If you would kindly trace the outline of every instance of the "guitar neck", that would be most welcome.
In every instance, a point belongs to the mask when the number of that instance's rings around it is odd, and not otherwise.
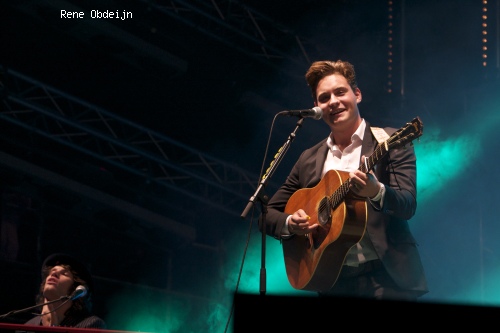
[[[381,158],[387,154],[388,148],[386,144],[378,145],[377,147],[370,157],[366,158],[360,165],[358,169],[359,170],[365,173],[369,172],[378,162]],[[329,202],[332,207],[336,207],[342,202],[349,191],[349,179],[346,179],[339,187],[329,198]]]
[[[379,160],[387,154],[388,150],[386,143],[379,145],[377,147],[370,157],[366,158],[362,163],[361,161],[359,168],[357,169],[363,172],[366,173],[373,169],[373,167],[377,164]]]

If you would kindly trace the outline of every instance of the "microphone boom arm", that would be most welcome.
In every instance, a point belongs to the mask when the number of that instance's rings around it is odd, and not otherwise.
[[[304,120],[305,119],[301,117],[297,122],[296,128],[294,130],[289,136],[287,140],[283,146],[279,149],[275,159],[271,162],[269,167],[266,172],[263,176],[255,193],[249,200],[249,202],[241,215],[241,218],[245,218],[251,209],[255,202],[256,198],[259,198],[263,189],[267,184],[269,179],[273,175],[277,168],[277,167],[290,147],[292,141],[295,139],[297,130],[301,127]]]
[[[14,310],[2,315],[0,315],[0,319],[6,318],[13,315],[20,313],[21,313],[47,305],[61,301],[66,301],[70,299],[72,297],[68,296],[61,296],[61,297],[55,300],[50,301],[40,304],[35,305],[30,307],[18,310]]]

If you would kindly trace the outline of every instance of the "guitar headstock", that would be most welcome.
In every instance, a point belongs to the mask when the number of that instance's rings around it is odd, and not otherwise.
[[[423,124],[419,117],[417,117],[400,129],[395,132],[391,136],[387,141],[387,142],[391,148],[400,148],[420,137],[423,133]]]

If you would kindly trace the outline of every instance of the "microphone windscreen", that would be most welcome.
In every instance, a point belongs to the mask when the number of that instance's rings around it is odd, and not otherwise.
[[[83,297],[87,294],[87,290],[85,286],[81,285],[79,285],[75,290],[72,295],[71,298],[71,300],[75,300],[79,298]]]

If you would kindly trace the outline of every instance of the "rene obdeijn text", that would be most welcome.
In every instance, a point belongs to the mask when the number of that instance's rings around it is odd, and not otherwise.
[[[105,11],[97,10],[90,10],[90,18],[97,19],[119,19],[123,20],[128,19],[133,17],[132,12],[124,10],[123,11],[115,10],[117,11],[103,10]],[[60,10],[60,18],[85,18],[85,12],[81,11],[74,11]]]

